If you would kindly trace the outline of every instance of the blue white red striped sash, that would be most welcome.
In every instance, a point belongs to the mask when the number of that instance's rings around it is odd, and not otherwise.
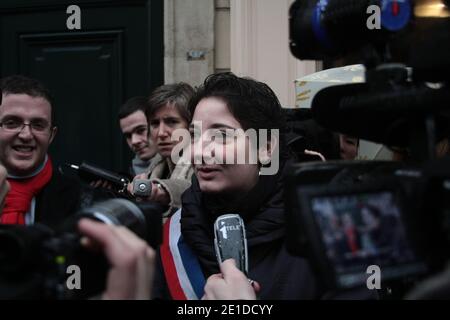
[[[181,232],[180,220],[181,216],[181,208],[165,222],[163,232],[164,236],[163,243],[160,248],[161,258],[168,287],[172,298],[176,300],[196,300],[201,299],[204,293],[204,288],[206,281],[197,258],[190,248],[184,241]]]

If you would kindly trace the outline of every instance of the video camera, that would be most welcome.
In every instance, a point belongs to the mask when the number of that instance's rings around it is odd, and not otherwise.
[[[450,237],[450,179],[450,158],[437,156],[436,146],[439,142],[450,143],[450,3],[443,0],[420,1],[366,0],[297,0],[290,9],[290,44],[292,53],[299,59],[326,59],[345,58],[349,52],[365,65],[365,83],[338,85],[326,88],[317,93],[312,102],[312,114],[317,123],[327,129],[386,145],[396,151],[402,151],[403,162],[356,161],[298,164],[294,166],[286,188],[288,247],[292,254],[310,256],[316,271],[327,287],[340,291],[366,285],[369,266],[379,267],[382,281],[409,283],[404,290],[409,290],[414,283],[443,269],[449,259]],[[369,8],[379,8],[380,28],[370,29],[367,24]],[[403,297],[405,291],[393,293],[398,297]]]
[[[80,299],[93,297],[104,291],[109,266],[104,255],[86,250],[80,243],[81,236],[77,231],[77,222],[82,218],[88,218],[109,224],[127,227],[154,248],[158,247],[162,240],[162,213],[167,209],[159,205],[151,203],[134,203],[125,199],[111,199],[82,210],[62,224],[57,230],[53,230],[43,225],[24,226],[0,225],[0,299]],[[79,287],[71,287],[68,283],[71,268],[75,268],[80,271]]]
[[[433,162],[433,167],[426,166],[421,168],[406,165],[398,162],[360,161],[342,163],[332,162],[320,164],[297,165],[287,183],[288,218],[288,250],[294,254],[310,256],[328,287],[342,290],[364,285],[368,277],[367,268],[374,265],[380,268],[383,280],[396,280],[414,276],[422,276],[440,270],[450,257],[446,248],[450,247],[450,217],[448,209],[450,159]]]

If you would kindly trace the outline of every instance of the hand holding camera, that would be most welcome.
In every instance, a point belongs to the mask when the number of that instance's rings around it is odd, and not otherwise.
[[[105,290],[102,296],[103,299],[135,299],[142,300],[151,298],[149,283],[152,283],[154,273],[155,251],[143,240],[124,227],[109,225],[87,219],[82,219],[79,223],[79,230],[85,237],[83,243],[88,247],[100,247],[105,254],[111,267],[108,272],[108,278]]]

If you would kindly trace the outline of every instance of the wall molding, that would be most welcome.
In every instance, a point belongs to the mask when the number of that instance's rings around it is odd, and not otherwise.
[[[289,50],[288,31],[288,16],[289,8],[293,0],[230,0],[231,22],[230,42],[231,52],[231,71],[241,76],[249,76],[267,83],[275,91],[283,106],[293,107],[295,103],[295,91],[294,80],[303,76],[317,71],[319,67],[315,61],[300,61],[294,58]]]

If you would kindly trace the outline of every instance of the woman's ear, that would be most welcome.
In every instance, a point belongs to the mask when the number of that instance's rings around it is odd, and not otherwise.
[[[258,152],[258,159],[260,164],[264,166],[270,164],[274,153],[278,146],[279,141],[277,136],[272,134],[270,140],[262,146],[259,147]]]

